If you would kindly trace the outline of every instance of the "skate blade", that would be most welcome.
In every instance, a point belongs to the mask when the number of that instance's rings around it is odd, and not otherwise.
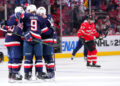
[[[52,79],[46,79],[43,81],[48,82],[55,82],[55,78],[50,78]]]
[[[31,80],[24,79],[24,83],[40,83],[44,82],[44,79],[34,78],[29,79]]]
[[[91,66],[87,66],[87,69],[100,69],[102,67],[97,67]]]
[[[23,82],[26,83],[33,83],[35,81],[32,77],[30,80],[24,79]]]

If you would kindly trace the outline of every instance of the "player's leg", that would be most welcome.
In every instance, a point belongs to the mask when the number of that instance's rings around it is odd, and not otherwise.
[[[85,41],[85,46],[88,50],[87,61],[87,66],[91,66],[92,59],[91,58],[91,54],[92,56],[91,52],[95,49],[95,45],[93,40],[90,41],[86,42]]]
[[[84,45],[84,59],[87,60],[88,50]]]
[[[91,58],[92,60],[92,67],[102,67],[99,65],[97,65],[97,50],[96,49],[91,52],[92,56]]]
[[[83,46],[81,45],[83,45],[81,40],[79,39],[75,48],[72,53],[72,58],[70,59],[73,59],[78,50]]]
[[[27,80],[31,80],[32,76],[32,72],[33,62],[33,48],[32,44],[31,44],[28,42],[24,41],[23,50],[25,58],[24,64],[24,68],[25,78]]]
[[[22,76],[19,72],[22,64],[21,65],[22,60],[23,56],[22,58],[22,53],[21,46],[13,46],[12,49],[12,53],[11,54],[13,55],[11,55],[13,59],[12,60],[12,73],[13,71],[12,78],[15,80],[22,80]]]
[[[47,72],[47,78],[49,78],[49,79],[54,77],[55,76],[54,67],[54,61],[52,56],[53,52],[53,47],[48,45],[43,44],[43,56],[45,60]]]
[[[42,63],[43,50],[42,51],[43,48],[41,43],[38,43],[34,45],[34,51],[36,60],[35,61],[35,68],[36,78],[39,79],[45,79],[46,77],[46,73],[43,72],[43,61]]]
[[[8,62],[8,72],[9,70],[8,78],[11,79],[12,77],[12,62],[11,51],[11,47],[7,47],[8,57],[9,61]]]
[[[87,47],[88,51],[87,63],[87,67],[88,65],[89,67],[92,60],[93,62],[92,66],[95,66],[95,64],[97,68],[96,62],[97,58],[96,53],[97,55],[97,53],[94,41],[93,40],[85,43],[85,47]],[[98,66],[100,67],[99,64]]]

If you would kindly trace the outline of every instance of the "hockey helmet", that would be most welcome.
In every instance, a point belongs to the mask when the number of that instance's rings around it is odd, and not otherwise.
[[[37,10],[37,14],[41,15],[44,14],[46,15],[46,11],[45,7],[39,7]]]
[[[15,13],[19,12],[23,14],[25,13],[23,8],[21,6],[17,6],[19,7],[16,7],[14,11]]]
[[[32,5],[27,6],[26,11],[27,12],[36,12],[37,9],[35,5],[32,4]]]
[[[94,20],[94,19],[90,14],[88,17],[89,20]]]

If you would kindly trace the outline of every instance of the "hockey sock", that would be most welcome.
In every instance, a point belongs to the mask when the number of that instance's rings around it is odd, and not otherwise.
[[[24,72],[27,73],[32,72],[33,62],[32,60],[28,58],[29,59],[25,58],[24,65]]]
[[[13,73],[18,73],[20,71],[21,65],[21,59],[19,58],[13,58],[12,69]]]
[[[97,62],[97,50],[96,49],[91,52],[92,56],[91,54],[92,58],[91,56],[92,60],[92,61],[95,65]]]
[[[8,65],[9,72],[12,72],[12,58],[9,58]]]
[[[43,65],[42,60],[42,56],[36,56],[35,66],[36,72],[43,72]]]
[[[48,72],[53,72],[54,70],[54,64],[53,60],[52,55],[48,55],[44,56],[44,57],[46,64],[47,73]]]
[[[91,58],[91,51],[88,51],[87,60],[88,63],[91,63],[92,59]]]

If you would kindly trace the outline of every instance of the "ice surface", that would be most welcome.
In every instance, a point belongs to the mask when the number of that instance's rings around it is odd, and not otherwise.
[[[0,86],[120,86],[120,56],[101,56],[103,57],[98,57],[98,64],[99,64],[103,67],[99,68],[90,68],[86,67],[86,63],[83,58],[75,58],[74,60],[70,60],[70,58],[58,59],[56,59],[56,76],[54,80],[48,81],[43,81],[29,82],[25,82],[24,80],[20,83],[8,83],[8,75],[7,62],[1,63],[0,66]],[[24,76],[23,71],[23,65],[22,68],[21,72]]]

